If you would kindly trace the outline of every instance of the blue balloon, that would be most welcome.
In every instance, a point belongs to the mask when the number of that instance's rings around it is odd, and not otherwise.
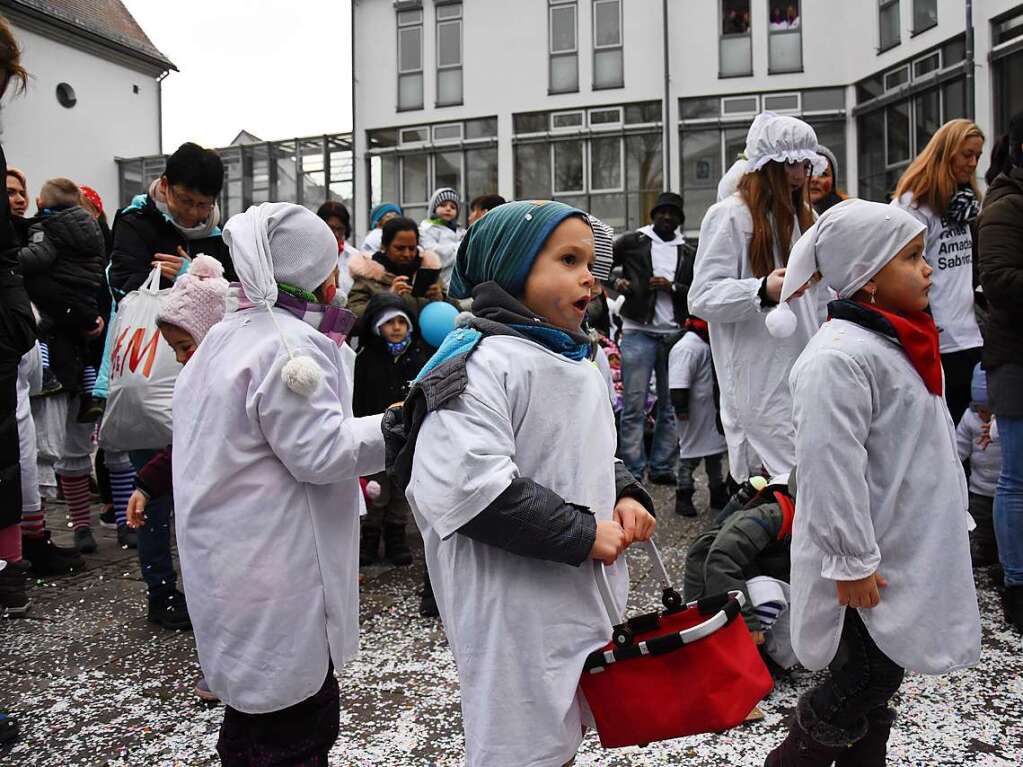
[[[440,347],[446,337],[455,327],[455,319],[460,312],[453,305],[442,301],[435,301],[426,305],[419,314],[419,322],[421,335],[428,343],[435,347]]]

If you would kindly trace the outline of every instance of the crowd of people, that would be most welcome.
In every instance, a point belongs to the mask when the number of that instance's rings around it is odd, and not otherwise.
[[[590,563],[602,563],[613,601],[624,606],[628,588],[624,549],[653,536],[658,514],[645,482],[674,487],[676,514],[706,519],[685,560],[685,593],[691,600],[738,589],[751,639],[778,674],[796,664],[829,671],[800,701],[787,735],[766,765],[882,765],[895,716],[890,704],[907,671],[938,675],[977,663],[981,637],[973,568],[992,567],[1008,623],[1023,634],[1023,119],[1015,116],[994,154],[985,198],[976,183],[986,136],[968,119],[943,124],[900,179],[889,204],[850,199],[837,188],[838,162],[806,122],[765,112],[750,125],[745,152],[726,173],[694,247],[686,240],[683,197],[666,191],[652,205],[649,224],[611,241],[606,225],[558,201],[507,201],[493,193],[464,203],[456,189],[438,188],[421,223],[389,201],[372,208],[369,232],[357,249],[347,207],[329,199],[315,212],[291,203],[263,203],[222,222],[218,204],[225,172],[217,153],[188,142],[172,153],[161,176],[109,220],[104,202],[83,180],[44,179],[32,206],[27,176],[0,159],[8,188],[0,219],[0,601],[5,619],[26,616],[31,606],[29,576],[80,572],[95,551],[93,494],[122,548],[136,549],[151,622],[167,630],[192,630],[203,674],[195,694],[226,706],[217,749],[224,765],[325,764],[339,728],[339,674],[358,648],[359,567],[414,564],[412,538],[421,538],[426,557],[419,613],[441,618],[461,684],[466,754],[469,765],[568,765],[592,721],[578,684],[587,656],[608,643],[612,627]],[[26,82],[10,29],[0,21],[1,94]],[[65,502],[74,545],[57,545],[46,528],[46,503]],[[0,713],[0,742],[16,738],[19,723]],[[695,475],[702,463],[710,498],[697,502]],[[180,584],[172,555],[172,528],[180,560]]]

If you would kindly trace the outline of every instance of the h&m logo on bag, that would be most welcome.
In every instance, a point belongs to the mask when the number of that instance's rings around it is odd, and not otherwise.
[[[159,329],[153,329],[151,338],[146,342],[146,328],[130,328],[123,331],[117,338],[111,353],[111,376],[122,375],[126,363],[131,373],[137,372],[141,362],[142,365],[141,374],[149,379],[155,361],[161,337]],[[125,342],[130,333],[130,339]]]

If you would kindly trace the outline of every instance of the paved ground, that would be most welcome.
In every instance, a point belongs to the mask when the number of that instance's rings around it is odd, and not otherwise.
[[[0,700],[24,721],[24,736],[14,747],[0,753],[0,765],[54,767],[147,765],[200,767],[217,764],[214,747],[222,710],[200,704],[190,691],[199,674],[191,634],[162,631],[145,622],[145,599],[134,553],[119,549],[111,532],[101,532],[99,554],[89,557],[90,570],[74,577],[36,582],[32,589],[33,609],[28,619],[0,621]],[[417,617],[420,562],[410,568],[368,570],[362,601],[362,656],[342,674],[342,735],[330,757],[333,766],[451,767],[462,764],[458,689],[454,667],[438,622]],[[1023,648],[1018,637],[1004,628],[987,575],[977,577],[984,623],[984,654],[979,667],[942,678],[909,676],[896,702],[902,714],[890,748],[892,765],[967,765],[1013,767],[1023,764]],[[581,767],[640,765],[758,765],[781,734],[799,692],[812,683],[812,675],[800,671],[781,681],[763,705],[765,720],[724,733],[611,752],[602,751],[593,735],[586,740],[576,763]],[[657,489],[662,524],[658,535],[670,571],[680,579],[686,543],[706,520],[685,521],[670,513],[671,492]],[[655,605],[657,593],[641,554],[631,556],[634,610]],[[63,524],[63,506],[52,509],[48,521],[55,531]]]

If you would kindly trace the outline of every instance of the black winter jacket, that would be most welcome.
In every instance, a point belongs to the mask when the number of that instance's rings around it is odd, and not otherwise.
[[[176,255],[178,246],[188,249],[187,240],[173,224],[167,220],[147,194],[142,208],[132,206],[119,212],[115,218],[113,226],[113,245],[110,257],[109,282],[116,300],[137,289],[145,282],[152,270],[152,263],[156,253]],[[173,282],[162,277],[160,288],[172,287]]]
[[[356,417],[379,414],[395,403],[404,402],[411,384],[433,353],[420,338],[416,327],[412,329],[412,341],[402,354],[396,357],[391,354],[384,340],[372,332],[373,325],[382,312],[393,307],[411,315],[412,323],[416,324],[416,317],[401,297],[388,293],[378,293],[371,298],[360,322],[359,335],[361,346],[356,359],[354,375],[353,412]]]
[[[978,229],[980,278],[989,311],[985,331],[985,343],[983,351],[983,365],[989,370],[1008,363],[1023,364],[1023,167],[1016,167],[1008,174],[1000,174],[989,188],[979,219]]]
[[[106,247],[101,227],[83,207],[75,206],[32,220],[29,225],[26,245],[19,250],[19,259],[29,296],[38,308],[57,328],[78,331],[91,331],[100,312],[97,297],[99,288],[103,285]]]
[[[645,234],[637,231],[624,234],[613,245],[613,267],[622,267],[622,277],[629,282],[629,288],[623,291],[625,299],[619,314],[627,319],[644,324],[651,324],[655,316],[656,292],[649,287],[649,283],[654,275],[651,253],[652,240]],[[693,279],[695,252],[688,244],[677,245],[678,257],[671,295],[675,320],[681,328],[688,316],[687,295]]]

